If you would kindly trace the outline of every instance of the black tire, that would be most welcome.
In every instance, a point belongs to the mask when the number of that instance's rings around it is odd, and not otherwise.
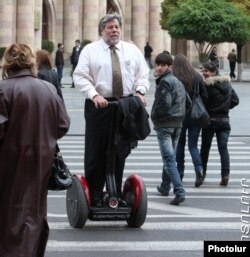
[[[146,188],[144,182],[142,182],[143,187],[142,189],[142,193],[141,200],[139,206],[136,210],[132,207],[132,210],[129,218],[126,220],[129,227],[137,228],[141,227],[144,223],[146,219],[147,211],[147,195]],[[130,186],[130,190],[127,193],[125,197],[125,201],[132,206],[134,205],[134,200],[135,196],[133,192],[133,190]]]
[[[89,211],[88,203],[87,200],[84,189],[83,189],[81,184],[79,180],[76,176],[72,176],[72,187],[67,190],[66,201],[66,205],[68,220],[71,226],[75,228],[82,228],[85,224],[88,217]]]

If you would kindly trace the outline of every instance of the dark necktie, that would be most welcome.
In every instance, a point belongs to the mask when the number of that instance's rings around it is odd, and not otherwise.
[[[110,46],[111,51],[112,67],[112,87],[113,97],[116,97],[114,98],[119,99],[123,94],[123,90],[122,77],[120,65],[119,58],[116,52],[115,47],[116,46]]]

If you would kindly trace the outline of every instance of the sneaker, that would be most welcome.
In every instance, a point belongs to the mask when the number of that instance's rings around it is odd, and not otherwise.
[[[184,202],[185,201],[185,197],[177,197],[177,195],[172,201],[171,199],[170,204],[173,205],[179,205],[179,204]]]
[[[169,196],[169,191],[166,190],[159,186],[157,186],[157,191],[163,196]]]
[[[230,177],[226,176],[222,178],[220,184],[220,186],[227,186],[228,184],[229,178]]]
[[[204,178],[200,172],[199,172],[196,174],[195,187],[198,187],[203,184]]]

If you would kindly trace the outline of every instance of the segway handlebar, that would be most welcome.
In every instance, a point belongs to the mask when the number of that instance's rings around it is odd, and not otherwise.
[[[119,102],[117,101],[109,101],[108,104],[108,106],[118,106]]]

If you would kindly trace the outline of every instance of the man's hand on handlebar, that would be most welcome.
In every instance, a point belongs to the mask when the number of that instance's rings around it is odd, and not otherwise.
[[[92,100],[94,103],[96,108],[100,107],[101,108],[106,108],[108,105],[108,101],[103,97],[99,95],[95,95],[97,96],[94,96]]]
[[[146,108],[146,101],[145,96],[142,95],[138,93],[135,93],[135,96],[139,97],[142,102]]]

